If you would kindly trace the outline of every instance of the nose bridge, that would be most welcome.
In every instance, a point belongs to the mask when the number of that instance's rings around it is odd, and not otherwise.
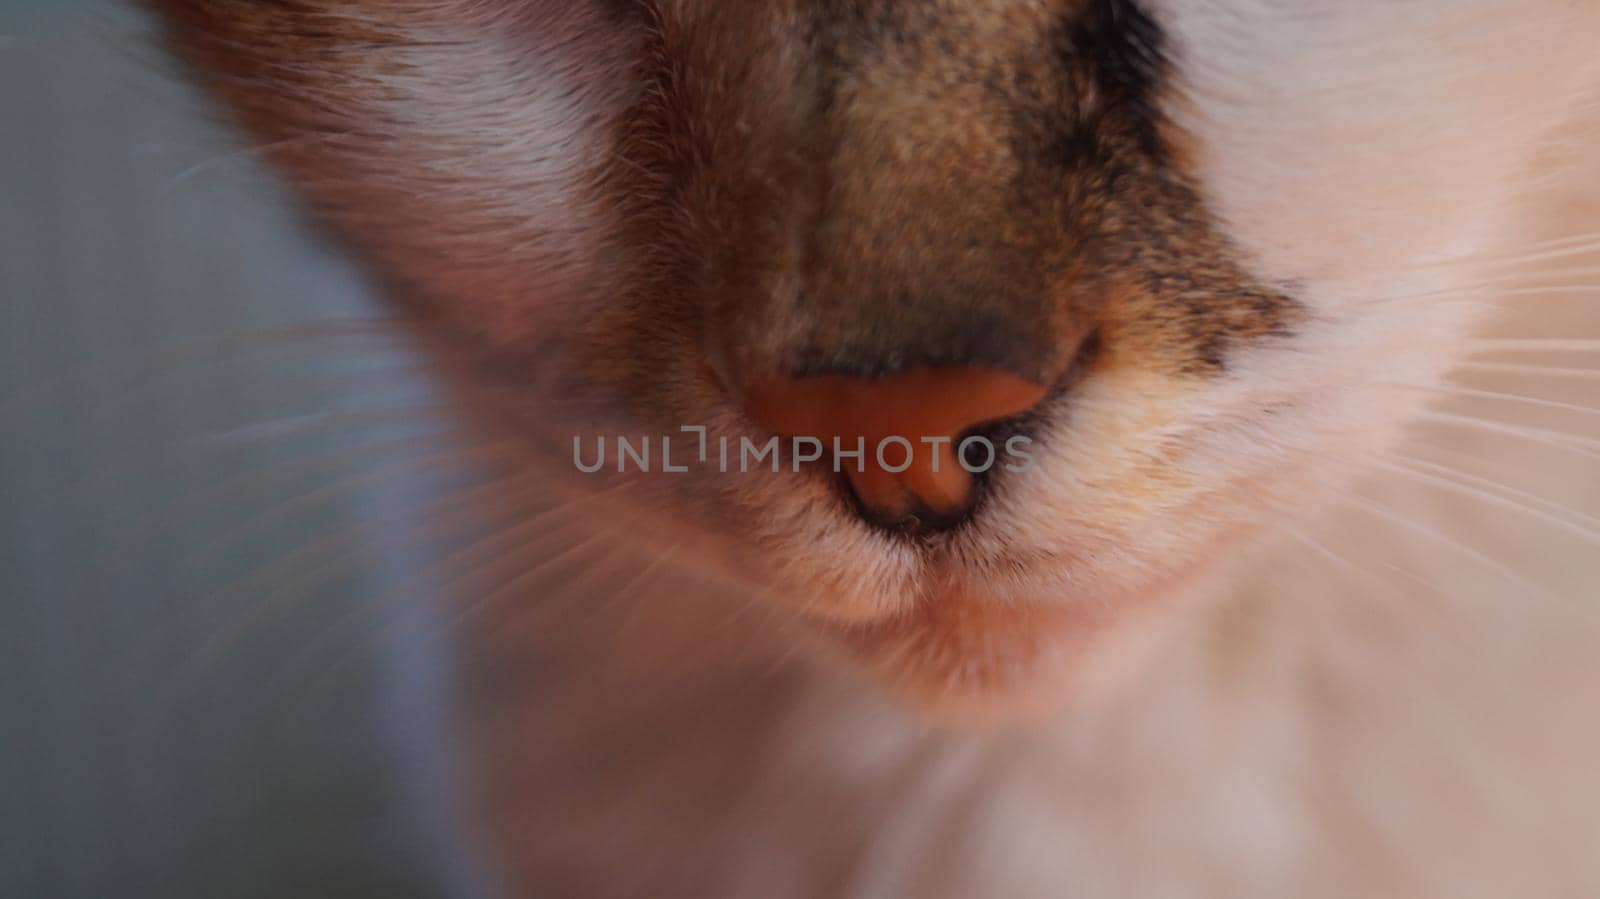
[[[1043,203],[1023,189],[1010,120],[994,95],[980,84],[925,81],[926,73],[887,66],[843,89],[818,127],[828,148],[820,155],[811,218],[801,226],[799,269],[784,364],[796,373],[882,375],[913,369],[981,365],[1033,378],[1047,377],[1058,362],[1051,279],[1054,228],[1039,219]]]
[[[883,376],[906,370],[980,366],[1005,370],[1028,378],[1046,378],[1059,365],[1060,350],[1047,260],[1025,238],[1009,233],[1015,227],[1003,214],[965,208],[944,195],[917,204],[900,195],[921,196],[908,185],[890,183],[881,188],[889,198],[875,203],[878,193],[839,198],[810,234],[797,291],[784,367],[794,374]],[[942,190],[957,195],[965,189],[953,183]]]

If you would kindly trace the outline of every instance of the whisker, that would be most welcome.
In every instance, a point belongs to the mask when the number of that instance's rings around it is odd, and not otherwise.
[[[592,603],[590,593],[572,588],[571,579],[608,572],[610,563],[631,552],[608,533],[584,527],[579,523],[564,520],[512,545],[460,580],[469,580],[477,586],[439,594],[450,598],[451,611],[446,624],[454,631],[504,632],[508,629],[546,631],[555,627],[575,624],[574,613],[581,609],[593,615],[616,600],[616,596]]]
[[[407,514],[397,532],[403,536],[399,546],[411,550],[421,549],[430,539],[460,534],[468,528],[465,523],[477,520],[484,504],[489,501],[520,500],[532,495],[531,487],[539,481],[539,471],[515,471],[509,474],[501,474],[485,482],[451,487],[440,498],[421,507],[422,518]],[[289,582],[293,590],[302,593],[324,585],[324,576],[336,573],[328,564],[321,564],[314,568],[296,573],[296,580]],[[413,587],[408,592],[421,596],[422,577],[412,578]],[[386,530],[382,538],[385,546],[393,546],[390,532]]]
[[[20,403],[30,395],[67,384],[116,382],[123,390],[139,389],[150,381],[175,372],[197,362],[221,356],[236,363],[252,353],[305,341],[358,339],[416,339],[400,319],[372,317],[323,320],[179,339],[162,343],[143,352],[135,359],[97,365],[31,381],[0,398],[0,412],[11,411],[13,403]]]
[[[1501,352],[1585,352],[1600,351],[1600,339],[1578,339],[1559,337],[1531,338],[1507,339],[1485,338],[1470,339],[1463,342],[1476,353]]]
[[[499,531],[463,547],[442,560],[436,561],[413,581],[414,589],[407,592],[421,596],[421,584],[427,584],[431,593],[450,598],[462,591],[455,587],[467,576],[484,576],[503,566],[515,565],[521,574],[525,565],[522,560],[530,550],[564,536],[567,528],[546,529],[543,524],[555,515],[594,502],[627,485],[626,481],[620,481],[598,494],[578,494],[548,507],[530,518],[520,516],[520,523],[512,529],[515,533]],[[469,601],[453,601],[454,610],[450,617],[450,627],[462,627],[475,613],[475,609],[488,608],[494,597],[477,597]],[[352,614],[349,621],[339,625],[339,629],[357,633],[365,633],[369,626],[364,623],[385,612],[385,608],[374,608],[362,613]],[[448,581],[438,583],[438,573],[472,561],[472,568]],[[332,674],[360,652],[360,645],[335,664]],[[594,576],[603,576],[605,566],[590,562],[586,569]],[[514,480],[542,481],[538,471]],[[525,577],[535,573],[544,573],[552,560],[547,560],[533,573],[522,573]],[[497,549],[486,562],[486,572],[483,563],[478,563],[488,549]],[[379,630],[379,634],[398,625],[401,621],[390,621]],[[502,500],[507,488],[496,486],[493,493]],[[531,529],[540,532],[523,540],[520,534]],[[607,606],[620,598],[613,589],[613,597],[599,606]],[[429,514],[430,521],[438,517],[437,513]],[[569,583],[562,589],[569,590],[573,589]],[[510,543],[504,551],[497,548]]]
[[[314,132],[295,136],[271,142],[236,148],[214,156],[188,167],[171,178],[162,189],[163,194],[171,193],[198,175],[226,165],[257,160],[283,149],[326,142],[348,135],[337,132]]]
[[[1600,441],[1549,429],[1503,423],[1469,415],[1428,410],[1418,414],[1418,420],[1440,424],[1457,426],[1511,437],[1555,448],[1564,449],[1591,458],[1600,459]]]
[[[1489,266],[1524,266],[1530,264],[1593,254],[1600,251],[1600,240],[1587,239],[1583,242],[1574,242],[1564,246],[1512,256],[1485,256],[1477,264]]]
[[[1384,295],[1377,298],[1377,302],[1390,304],[1399,303],[1416,303],[1425,300],[1443,301],[1456,299],[1473,300],[1497,300],[1520,297],[1561,296],[1569,298],[1600,293],[1600,284],[1539,284],[1513,287],[1503,286],[1498,282],[1489,282],[1484,284],[1458,286],[1407,294]],[[1528,279],[1516,279],[1505,284],[1526,284]]]
[[[463,589],[462,582],[476,574],[481,574],[484,566],[493,566],[514,555],[519,555],[539,545],[549,532],[544,529],[545,523],[554,515],[597,503],[629,486],[627,481],[620,481],[597,492],[575,496],[542,510],[531,518],[525,518],[509,528],[504,528],[457,551],[430,566],[423,579],[432,583],[441,595],[453,595]],[[437,579],[453,568],[460,569],[461,573],[441,581]]]
[[[145,740],[151,742],[170,729],[179,712],[199,691],[207,673],[256,627],[265,623],[269,612],[287,611],[290,605],[305,601],[309,594],[268,590],[261,599],[244,608],[240,616],[188,657],[155,693],[150,712],[140,719],[139,726]],[[294,667],[307,664],[339,644],[329,636],[342,639],[350,633],[363,634],[369,621],[380,616],[389,616],[386,629],[398,626],[403,620],[394,612],[416,607],[384,600],[377,604],[360,607],[317,637],[275,680],[293,683]],[[365,524],[338,529],[301,550],[311,550],[310,556],[323,556],[319,565],[325,575],[350,549],[364,545]],[[462,499],[448,497],[429,506],[439,508]],[[360,646],[343,660],[359,657]],[[272,692],[292,692],[286,686]],[[383,638],[381,629],[374,637],[374,641]],[[328,670],[329,676],[337,676],[337,670]]]
[[[1432,526],[1409,519],[1382,505],[1356,493],[1348,493],[1340,496],[1339,500],[1357,507],[1370,514],[1445,546],[1473,560],[1498,574],[1520,587],[1538,587],[1528,577],[1512,569],[1480,550]]]
[[[193,558],[198,562],[274,521],[283,519],[310,506],[327,501],[353,489],[382,482],[398,473],[431,469],[441,464],[462,465],[467,463],[482,465],[492,461],[518,458],[522,441],[508,439],[480,443],[463,448],[454,448],[428,453],[418,458],[405,458],[391,461],[335,480],[308,493],[284,500],[252,516],[241,524],[210,540],[197,551]]]
[[[1415,572],[1388,562],[1383,563],[1383,568],[1398,577],[1417,586],[1421,592],[1406,590],[1396,581],[1382,578],[1298,528],[1286,526],[1284,530],[1315,553],[1322,556],[1344,572],[1348,581],[1355,585],[1366,584],[1402,602],[1366,602],[1366,608],[1390,618],[1397,618],[1401,613],[1417,610],[1419,598],[1428,597],[1427,606],[1437,610],[1457,606],[1461,597],[1457,594],[1446,590]],[[1367,601],[1373,598],[1357,592],[1353,597]],[[1488,636],[1481,627],[1474,626],[1473,630],[1483,636]]]
[[[287,666],[278,680],[285,685],[270,691],[273,695],[287,695],[285,716],[292,716],[295,708],[308,702],[329,684],[337,681],[341,673],[362,658],[373,644],[386,640],[404,621],[392,617],[375,630],[369,625],[374,616],[364,614],[359,620],[342,623],[339,628],[348,632],[331,643],[333,647],[309,647],[295,666]],[[628,597],[628,591],[635,589],[659,566],[659,559],[645,566],[616,589],[608,590],[605,600],[590,607],[596,611],[610,607]],[[349,650],[328,661],[322,662],[316,657],[331,651],[342,642],[354,644]],[[589,567],[597,576],[603,576],[611,554]],[[573,591],[573,584],[562,585],[563,592]],[[446,622],[444,626],[460,627],[458,622]],[[626,551],[619,548],[613,554],[620,555]],[[320,662],[313,670],[312,662]],[[547,597],[540,602],[549,602]]]
[[[1467,360],[1456,364],[1458,370],[1498,374],[1505,374],[1581,380],[1600,380],[1600,368],[1586,368],[1517,363],[1487,362]]]
[[[1584,264],[1562,267],[1521,268],[1514,273],[1477,282],[1473,285],[1462,285],[1484,287],[1529,286],[1543,286],[1556,279],[1562,283],[1571,283],[1569,279],[1584,278],[1600,275],[1600,266],[1595,266],[1585,259]]]
[[[159,538],[161,532],[150,524],[156,522],[169,523],[177,519],[192,521],[213,513],[255,491],[290,482],[297,478],[337,466],[375,459],[389,458],[424,441],[445,439],[465,432],[460,426],[449,426],[426,432],[347,446],[321,447],[277,460],[265,466],[236,474],[215,482],[195,486],[158,506],[144,505],[122,515],[106,519],[106,528],[124,539],[109,543],[101,550],[135,557],[146,551],[151,542]],[[81,482],[73,491],[74,495],[89,495]],[[366,423],[369,419],[363,417],[346,423]]]
[[[1281,521],[1276,525],[1285,533],[1331,563],[1345,574],[1352,581],[1378,587],[1382,591],[1399,597],[1404,594],[1392,583],[1379,578],[1367,570],[1362,568],[1345,556],[1336,552],[1301,529]]]
[[[512,595],[535,577],[568,560],[578,553],[605,539],[615,537],[610,531],[597,530],[555,555],[542,559],[538,563],[523,569],[510,579],[495,586],[482,595],[481,601],[475,604],[474,608],[490,607],[500,600]]]
[[[638,612],[644,608],[644,604],[630,594],[635,591],[647,592],[644,585],[658,583],[663,575],[658,574],[663,566],[675,560],[677,553],[682,549],[682,544],[675,543],[659,552],[616,590],[604,603],[608,609],[617,603],[632,598],[634,603],[623,615],[616,628],[616,638],[614,645],[619,649],[628,644],[628,637],[639,617]],[[613,671],[618,662],[617,654],[613,653],[598,667],[601,672]]]
[[[337,560],[334,549],[341,553],[365,545],[363,539],[371,527],[370,522],[355,522],[320,540],[308,543],[248,570],[216,590],[218,595],[261,595],[269,598],[287,594],[285,601],[304,592],[305,582],[320,574],[331,558]],[[171,619],[155,623],[155,629],[169,629],[189,617],[204,611],[204,604],[177,610]],[[468,500],[466,488],[457,488],[440,500],[438,506],[428,509],[435,515],[442,514],[443,509]],[[348,490],[358,486],[355,478],[345,478],[331,487]],[[430,463],[428,459],[411,459],[403,470],[420,468]],[[303,582],[273,583],[284,577],[294,577]],[[245,528],[253,526],[247,521]]]
[[[1387,470],[1428,483],[1456,494],[1536,518],[1592,544],[1600,545],[1600,519],[1564,507],[1517,488],[1440,465],[1398,454],[1385,454],[1388,460],[1375,459],[1374,464]]]
[[[1488,294],[1494,298],[1526,297],[1535,296],[1563,296],[1567,297],[1600,293],[1600,283],[1533,285],[1508,289],[1494,289]]]
[[[407,589],[386,595],[375,602],[358,608],[319,634],[284,668],[278,679],[289,684],[281,692],[295,692],[294,683],[305,682],[304,692],[311,692],[360,657],[365,647],[382,641],[405,622],[393,613],[395,609],[430,601],[435,591],[423,589],[435,580],[430,573],[439,566],[435,563],[412,579]],[[400,547],[408,552],[420,550],[429,540],[442,532],[454,535],[467,530],[463,520],[476,519],[480,500],[490,496],[522,495],[521,486],[540,481],[537,473],[521,472],[497,479],[450,500],[448,508],[435,508],[423,517],[425,524],[406,526]],[[542,519],[576,505],[576,500],[543,510],[537,517]],[[327,656],[345,644],[354,644],[352,649],[323,664]],[[320,578],[304,586],[303,591],[315,589],[324,579]],[[314,665],[321,674],[311,674]]]
[[[303,579],[322,573],[323,569],[345,558],[350,550],[365,545],[370,527],[369,522],[358,522],[339,528],[247,572],[238,580],[221,588],[220,593],[262,597],[248,605],[224,627],[218,629],[192,651],[173,677],[166,692],[170,700],[162,706],[175,709],[213,666],[260,621],[302,599],[306,593],[292,582],[285,584],[274,583],[287,574]],[[422,516],[412,520],[427,520],[448,510],[477,503],[497,485],[491,482],[472,490],[458,490],[409,510]]]
[[[333,437],[347,429],[391,423],[416,426],[418,432],[386,441],[387,445],[439,436],[462,428],[451,421],[429,417],[455,410],[452,404],[441,402],[414,403],[403,402],[374,408],[355,408],[257,420],[225,433],[223,440],[207,435],[141,445],[137,453],[124,452],[110,464],[101,464],[72,483],[72,492],[80,494],[100,494],[145,472],[153,466],[176,464],[190,460],[194,452],[213,454],[225,450],[252,449],[284,439],[310,436]],[[269,466],[234,477],[245,478],[270,471],[281,463],[290,463],[300,456],[273,461]],[[332,446],[306,450],[318,455],[348,451],[345,447]]]
[[[401,416],[408,421],[414,416],[429,413],[453,411],[454,404],[441,403],[420,403],[376,409],[327,409],[258,420],[234,426],[222,431],[211,432],[197,439],[207,447],[227,449],[258,445],[271,441],[317,434],[324,431],[329,425],[342,422],[354,417],[364,418],[370,415],[381,421],[392,416]],[[374,396],[366,395],[362,400],[373,400]],[[380,393],[378,398],[389,399]]]
[[[1396,382],[1370,382],[1377,386],[1454,397],[1492,400],[1512,403],[1533,407],[1594,416],[1600,414],[1600,408],[1519,394],[1473,388],[1452,384],[1438,384],[1434,385]]]
[[[1416,267],[1420,270],[1437,268],[1522,266],[1527,264],[1600,252],[1600,233],[1588,233],[1580,235],[1537,241],[1519,246],[1516,250],[1505,253],[1484,253],[1426,262]]]
[[[434,392],[434,385],[423,379],[418,371],[423,365],[415,360],[404,360],[397,363],[345,371],[320,370],[302,367],[277,367],[270,375],[254,372],[248,374],[249,402],[258,404],[270,399],[305,402],[308,398],[305,393],[307,387],[336,390],[336,395],[325,399],[347,404],[355,400],[392,399]],[[135,390],[123,393],[108,403],[97,403],[82,417],[89,425],[108,431],[121,433],[125,421],[147,415],[151,406],[164,407],[173,401],[173,392]],[[229,430],[203,432],[206,440],[217,443],[226,443],[237,430],[263,423],[272,424],[275,420],[250,421]],[[292,417],[306,417],[301,413]]]

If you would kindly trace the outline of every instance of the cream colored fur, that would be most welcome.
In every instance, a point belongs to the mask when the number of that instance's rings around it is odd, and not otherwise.
[[[1194,51],[1187,111],[1202,146],[1206,185],[1261,271],[1295,281],[1316,317],[1291,344],[1249,354],[1187,413],[1217,425],[1194,453],[1190,476],[1231,489],[1211,501],[1263,509],[1275,525],[1180,591],[1201,594],[1158,627],[1145,654],[1092,701],[1047,721],[968,732],[933,729],[887,702],[817,646],[796,654],[793,635],[723,592],[674,577],[631,584],[640,595],[557,628],[514,627],[499,652],[516,655],[534,638],[560,663],[492,707],[494,723],[477,731],[476,814],[505,883],[527,897],[581,886],[603,896],[896,897],[1582,897],[1600,894],[1600,660],[1600,558],[1593,533],[1600,495],[1593,454],[1463,426],[1390,430],[1429,405],[1509,423],[1597,434],[1591,416],[1479,397],[1453,401],[1428,388],[1477,348],[1470,334],[1600,338],[1592,284],[1596,251],[1570,252],[1543,241],[1600,231],[1600,164],[1581,122],[1556,130],[1579,109],[1600,41],[1595,11],[1572,4],[1307,4],[1260,4],[1251,17],[1295,19],[1293,31],[1232,32],[1219,4],[1173,2],[1180,47]],[[1064,520],[1085,520],[1063,455],[1045,460],[1054,490],[1008,498],[1009,541],[1062,541]],[[1548,499],[1545,516],[1394,470],[1392,453],[1457,466]],[[1586,405],[1592,382],[1466,373],[1450,382]],[[1177,523],[1137,547],[1104,547],[1124,568],[1183,549],[1185,534]],[[1231,413],[1291,402],[1268,429],[1241,425]],[[1135,385],[1097,385],[1082,402],[1124,406]],[[1460,79],[1410,81],[1410,71],[1457,70]],[[526,611],[529,620],[568,622],[569,615]],[[1050,434],[1046,445],[1070,447],[1074,434]]]
[[[1144,663],[1093,702],[1048,721],[967,732],[925,726],[817,650],[795,653],[790,635],[724,592],[675,576],[632,581],[633,600],[602,602],[593,583],[497,619],[498,639],[469,643],[480,658],[541,656],[548,665],[474,712],[468,816],[505,889],[518,895],[837,897],[1418,897],[1590,897],[1600,886],[1600,723],[1593,692],[1600,683],[1600,557],[1595,539],[1524,511],[1380,469],[1310,520],[1292,522],[1233,559],[1211,595],[1164,625]],[[1600,515],[1600,485],[1593,456],[1457,428],[1415,431],[1396,452],[1455,465],[1547,498],[1560,518]],[[1600,216],[1600,159],[1526,191],[1505,221],[1519,244],[1592,231]],[[1511,298],[1487,334],[1600,337],[1591,288]],[[1591,418],[1477,400],[1451,407],[1495,420],[1598,434]],[[1586,382],[1462,374],[1461,383],[1580,404],[1593,402]],[[1600,252],[1509,265],[1515,284],[1583,284]]]
[[[945,731],[903,709],[745,584],[712,579],[703,537],[639,494],[627,505],[587,502],[541,549],[578,570],[556,578],[546,557],[530,556],[523,594],[476,610],[452,647],[465,676],[456,715],[433,735],[466,751],[443,790],[495,888],[514,896],[785,897],[1579,897],[1600,895],[1600,630],[1595,516],[1600,513],[1594,419],[1547,403],[1591,404],[1593,382],[1466,372],[1467,404],[1438,390],[1486,326],[1507,334],[1597,338],[1593,240],[1600,231],[1600,161],[1579,124],[1600,74],[1600,8],[1582,1],[1150,0],[1172,43],[1176,115],[1209,204],[1254,271],[1304,302],[1308,321],[1229,360],[1228,374],[1193,391],[1128,373],[1088,381],[1070,424],[1042,433],[1039,477],[1011,484],[956,550],[963,578],[997,598],[1114,603],[1160,595],[1164,612],[1136,627],[1137,645],[1104,646],[1076,704],[1047,719]],[[400,143],[373,178],[379,195],[411,196],[417,169],[473,157],[408,211],[452,225],[452,199],[497,212],[491,229],[438,232],[434,256],[378,246],[378,257],[425,292],[479,298],[490,333],[512,342],[603,300],[600,246],[619,224],[574,199],[606,151],[595,142],[622,94],[590,19],[543,4],[452,3],[448,27],[420,28],[409,71],[385,76],[367,109]],[[824,485],[778,477],[748,481],[734,501],[767,514],[750,538],[789,605],[817,604],[817,591],[909,602],[926,586],[915,551],[841,518]],[[1157,485],[1140,492],[1152,454],[1171,444],[1182,448]],[[737,435],[744,425],[725,407],[699,423]],[[526,35],[541,59],[483,35]],[[1468,483],[1405,459],[1477,472]],[[1485,390],[1540,396],[1547,405],[1488,398]],[[1588,444],[1520,429],[1537,428],[1589,434]],[[1071,564],[1013,565],[1016,558],[1062,558]],[[1482,486],[1501,481],[1542,500]]]

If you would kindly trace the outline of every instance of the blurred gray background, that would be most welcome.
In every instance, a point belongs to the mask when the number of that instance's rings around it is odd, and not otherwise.
[[[120,3],[0,0],[0,549],[0,897],[418,897],[438,894],[409,794],[419,778],[418,742],[396,738],[426,707],[415,680],[392,676],[393,641],[409,639],[385,602],[411,566],[405,539],[381,540],[354,522],[384,518],[385,504],[414,504],[428,487],[419,458],[441,426],[416,410],[429,396],[403,340],[374,319],[383,315],[354,267],[323,247],[245,147],[238,146],[162,57],[150,22]]]

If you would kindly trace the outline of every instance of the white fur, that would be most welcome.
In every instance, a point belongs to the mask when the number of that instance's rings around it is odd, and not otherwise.
[[[335,216],[412,289],[458,315],[477,336],[506,346],[527,343],[568,322],[596,297],[614,292],[612,274],[601,262],[613,234],[594,197],[594,180],[610,160],[609,131],[627,100],[628,36],[608,27],[602,16],[584,4],[506,4],[448,0],[389,17],[356,6],[342,14],[396,37],[380,50],[356,47],[352,54],[374,53],[373,62],[307,61],[308,70],[327,65],[331,90],[312,99],[331,110],[338,124],[317,138],[336,144],[324,157],[340,163],[313,186]]]
[[[1053,450],[1028,491],[1004,495],[992,523],[962,550],[978,579],[1002,592],[1097,597],[1144,584],[1176,559],[1215,548],[1214,537],[1240,516],[1279,521],[1273,541],[1231,556],[1216,582],[1188,582],[1187,591],[1225,593],[1229,603],[1180,604],[1158,653],[1108,701],[1043,725],[966,735],[931,732],[834,671],[778,662],[788,642],[760,628],[706,626],[721,606],[666,585],[627,611],[627,638],[599,623],[562,654],[644,660],[518,698],[532,722],[496,748],[547,774],[524,786],[539,805],[507,856],[535,873],[553,857],[590,874],[597,895],[1141,897],[1591,897],[1600,887],[1598,728],[1583,721],[1596,672],[1581,659],[1596,623],[1553,600],[1526,596],[1479,560],[1426,536],[1441,526],[1417,510],[1413,484],[1363,481],[1369,455],[1395,444],[1398,429],[1453,363],[1494,298],[1475,267],[1441,261],[1507,249],[1521,166],[1590,85],[1600,14],[1571,3],[1233,3],[1168,0],[1154,5],[1172,35],[1186,101],[1178,107],[1201,150],[1203,184],[1228,233],[1263,277],[1290,285],[1312,316],[1294,335],[1239,354],[1225,379],[1187,396],[1134,377],[1088,383],[1074,401],[1074,422],[1040,441]],[[829,519],[825,502],[779,478],[743,496],[769,513],[770,535],[800,580],[857,579],[856,590],[904,589],[918,577],[914,558]],[[1137,464],[1165,437],[1186,447],[1177,475],[1193,485],[1171,509],[1126,508],[1096,485]],[[991,564],[1006,555],[1069,547],[1078,564],[1023,573]],[[635,757],[600,780],[566,784],[563,771],[619,748]],[[1349,496],[1387,498],[1422,534],[1347,507]],[[1549,628],[1571,628],[1576,654],[1540,668]],[[1354,564],[1319,555],[1323,544],[1356,554]],[[638,715],[669,723],[665,730],[627,728]]]
[[[1001,599],[1112,603],[1157,590],[1174,594],[1168,639],[1103,702],[1042,725],[959,735],[933,731],[808,652],[739,596],[685,574],[619,583],[619,603],[585,602],[575,620],[516,628],[514,608],[471,654],[536,657],[538,674],[488,701],[472,736],[483,837],[524,895],[539,895],[557,871],[601,896],[970,897],[1592,896],[1600,893],[1600,782],[1590,761],[1599,745],[1580,690],[1595,683],[1590,665],[1541,663],[1555,619],[1469,556],[1431,560],[1444,586],[1391,596],[1387,563],[1428,536],[1331,513],[1428,398],[1493,299],[1472,267],[1450,262],[1498,245],[1531,154],[1595,84],[1600,11],[1584,1],[1150,0],[1176,65],[1170,112],[1191,136],[1206,202],[1255,274],[1301,300],[1309,319],[1230,358],[1228,375],[1199,388],[1126,373],[1091,379],[1073,399],[1072,421],[1043,436],[1039,471],[1010,487],[954,552],[964,577]],[[410,230],[437,218],[436,238],[391,252],[387,262],[424,291],[471,294],[494,314],[487,330],[512,342],[603,298],[600,259],[616,223],[582,199],[606,148],[600,135],[626,96],[625,70],[582,5],[464,3],[411,27],[417,40],[350,114],[397,136],[385,169],[345,173],[403,206]],[[929,568],[914,550],[854,523],[816,481],[776,475],[724,485],[736,506],[762,515],[744,536],[757,568],[795,595],[771,597],[813,609],[828,597],[906,605],[928,590]],[[1364,566],[1282,546],[1303,529],[1317,545],[1358,546]],[[1169,451],[1165,491],[1132,498],[1123,487]],[[706,401],[704,424],[737,440],[744,425],[725,402]],[[1228,540],[1241,525],[1268,522],[1278,539],[1246,550]],[[450,229],[461,207],[492,211],[492,226],[469,233]],[[636,535],[651,514],[643,498],[622,526]]]

